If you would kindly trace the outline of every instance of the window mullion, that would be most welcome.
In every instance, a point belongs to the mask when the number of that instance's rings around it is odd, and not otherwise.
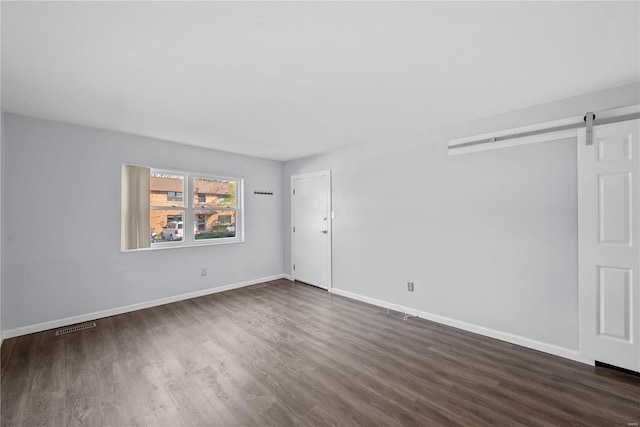
[[[185,229],[185,234],[187,242],[194,242],[195,240],[194,228],[193,227],[195,214],[194,213],[193,196],[194,190],[193,179],[192,175],[187,173],[185,176],[185,190],[183,203],[186,209],[185,213],[185,217],[183,222],[183,226]]]

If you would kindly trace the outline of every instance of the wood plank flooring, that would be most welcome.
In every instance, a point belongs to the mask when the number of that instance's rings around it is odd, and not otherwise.
[[[640,378],[624,373],[588,366],[420,319],[403,320],[401,315],[387,316],[384,309],[343,298],[309,286],[278,279],[263,286],[249,287],[98,320],[96,328],[57,337],[51,331],[5,340],[1,353],[1,425],[6,426],[194,426],[198,425],[295,426],[341,425],[346,426],[486,426],[548,425],[633,426],[640,422]]]

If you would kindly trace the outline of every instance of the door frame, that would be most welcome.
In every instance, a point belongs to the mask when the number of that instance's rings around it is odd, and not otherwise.
[[[295,218],[295,202],[293,193],[295,180],[300,179],[319,177],[327,177],[327,198],[328,214],[327,218],[328,238],[329,242],[328,247],[328,263],[326,267],[328,271],[328,284],[327,291],[331,293],[333,281],[332,278],[332,221],[333,217],[332,202],[332,180],[331,169],[314,172],[292,175],[290,179],[290,200],[291,205],[290,228],[290,245],[291,247],[290,262],[291,279],[295,281],[295,271],[294,267],[295,261],[295,242],[293,229]]]

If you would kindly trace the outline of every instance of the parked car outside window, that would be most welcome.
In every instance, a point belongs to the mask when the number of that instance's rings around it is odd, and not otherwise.
[[[169,222],[163,229],[162,233],[163,239],[171,241],[177,240],[181,240],[184,236],[183,229],[183,221],[177,222]]]

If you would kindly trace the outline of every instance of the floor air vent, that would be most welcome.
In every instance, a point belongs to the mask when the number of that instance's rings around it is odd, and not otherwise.
[[[79,331],[96,327],[96,323],[94,322],[90,322],[88,323],[80,324],[61,329],[56,331],[55,334],[57,336],[71,333]]]

